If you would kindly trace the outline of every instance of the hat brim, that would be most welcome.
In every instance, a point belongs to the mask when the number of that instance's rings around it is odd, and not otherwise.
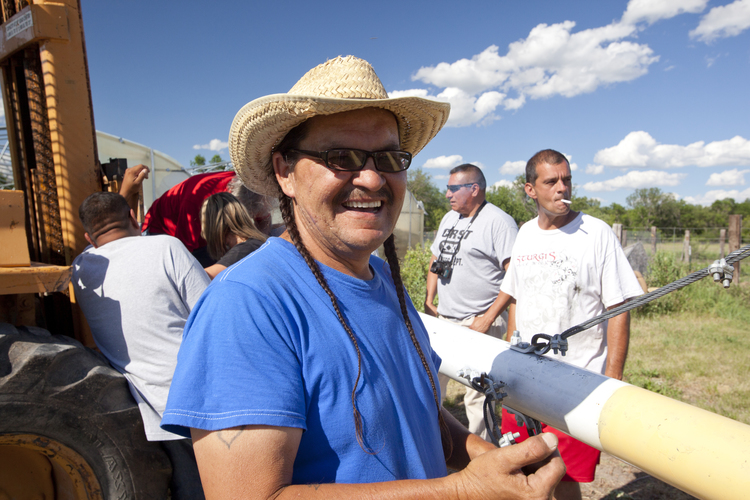
[[[288,94],[274,94],[257,99],[243,106],[235,116],[229,133],[229,153],[235,169],[245,185],[254,192],[275,197],[281,193],[276,180],[271,160],[273,148],[283,139],[290,130],[313,116],[327,115],[366,108],[381,108],[392,112],[397,119],[402,149],[416,155],[431,141],[448,120],[450,104],[417,97],[402,97],[383,99],[365,99],[333,98]]]

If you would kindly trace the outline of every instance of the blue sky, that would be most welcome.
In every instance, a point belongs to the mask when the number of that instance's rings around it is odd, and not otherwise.
[[[739,201],[750,197],[750,0],[512,1],[462,2],[349,2],[274,1],[161,2],[81,0],[97,129],[158,149],[187,165],[196,154],[228,158],[226,143],[229,126],[239,108],[256,97],[287,91],[309,68],[339,55],[355,55],[371,62],[390,95],[425,95],[453,103],[450,122],[412,164],[426,170],[443,189],[450,168],[465,161],[480,164],[490,184],[511,182],[531,155],[540,149],[555,148],[570,157],[577,194],[623,204],[636,187],[658,187],[692,203],[707,203],[729,196]]]

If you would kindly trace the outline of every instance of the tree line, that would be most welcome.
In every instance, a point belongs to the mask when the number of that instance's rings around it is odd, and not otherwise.
[[[660,228],[677,228],[690,229],[696,235],[714,231],[708,228],[728,227],[728,215],[736,214],[742,215],[744,221],[750,221],[750,198],[738,203],[730,198],[715,201],[709,206],[690,204],[656,187],[637,189],[626,198],[626,206],[615,203],[603,207],[598,199],[578,195],[574,185],[571,201],[571,210],[581,211],[603,220],[609,224],[619,223],[630,229],[647,229],[653,226]],[[407,186],[416,199],[422,202],[427,213],[425,217],[425,231],[436,231],[444,215],[451,209],[445,195],[445,191],[436,186],[431,175],[419,169],[408,170]],[[510,187],[488,187],[486,197],[489,202],[501,208],[513,218],[519,226],[537,216],[535,202],[526,195],[524,190],[525,176],[520,174]],[[750,228],[750,224],[745,222],[746,231]]]

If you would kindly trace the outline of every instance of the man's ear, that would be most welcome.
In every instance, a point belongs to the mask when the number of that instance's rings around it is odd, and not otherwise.
[[[527,182],[524,186],[524,189],[527,195],[531,198],[535,200],[537,199],[537,197],[533,184]]]
[[[84,236],[87,242],[93,246],[94,248],[98,248],[95,242],[86,231],[84,234]]]
[[[140,231],[140,226],[137,220],[136,215],[133,209],[131,209],[129,213],[130,224]]]
[[[280,152],[274,152],[272,156],[272,162],[275,175],[283,193],[287,196],[291,198],[295,197],[293,170]]]

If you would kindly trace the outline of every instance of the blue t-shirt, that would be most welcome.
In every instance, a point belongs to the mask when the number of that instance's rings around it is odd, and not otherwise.
[[[354,345],[337,318],[330,300],[292,243],[272,237],[262,247],[221,274],[208,288],[189,317],[161,427],[188,436],[190,427],[215,430],[244,425],[269,425],[304,429],[294,466],[293,484],[336,482],[355,483],[441,477],[447,473],[442,451],[436,406],[429,380],[404,323],[396,292],[387,264],[376,256],[370,259],[374,277],[366,282],[319,265],[358,343],[361,355],[362,374],[357,391],[357,405],[362,418],[365,446],[375,453],[366,453],[357,442],[350,394],[357,375],[357,356]],[[413,327],[436,383],[439,359],[430,346],[427,332],[408,298],[407,305]]]

